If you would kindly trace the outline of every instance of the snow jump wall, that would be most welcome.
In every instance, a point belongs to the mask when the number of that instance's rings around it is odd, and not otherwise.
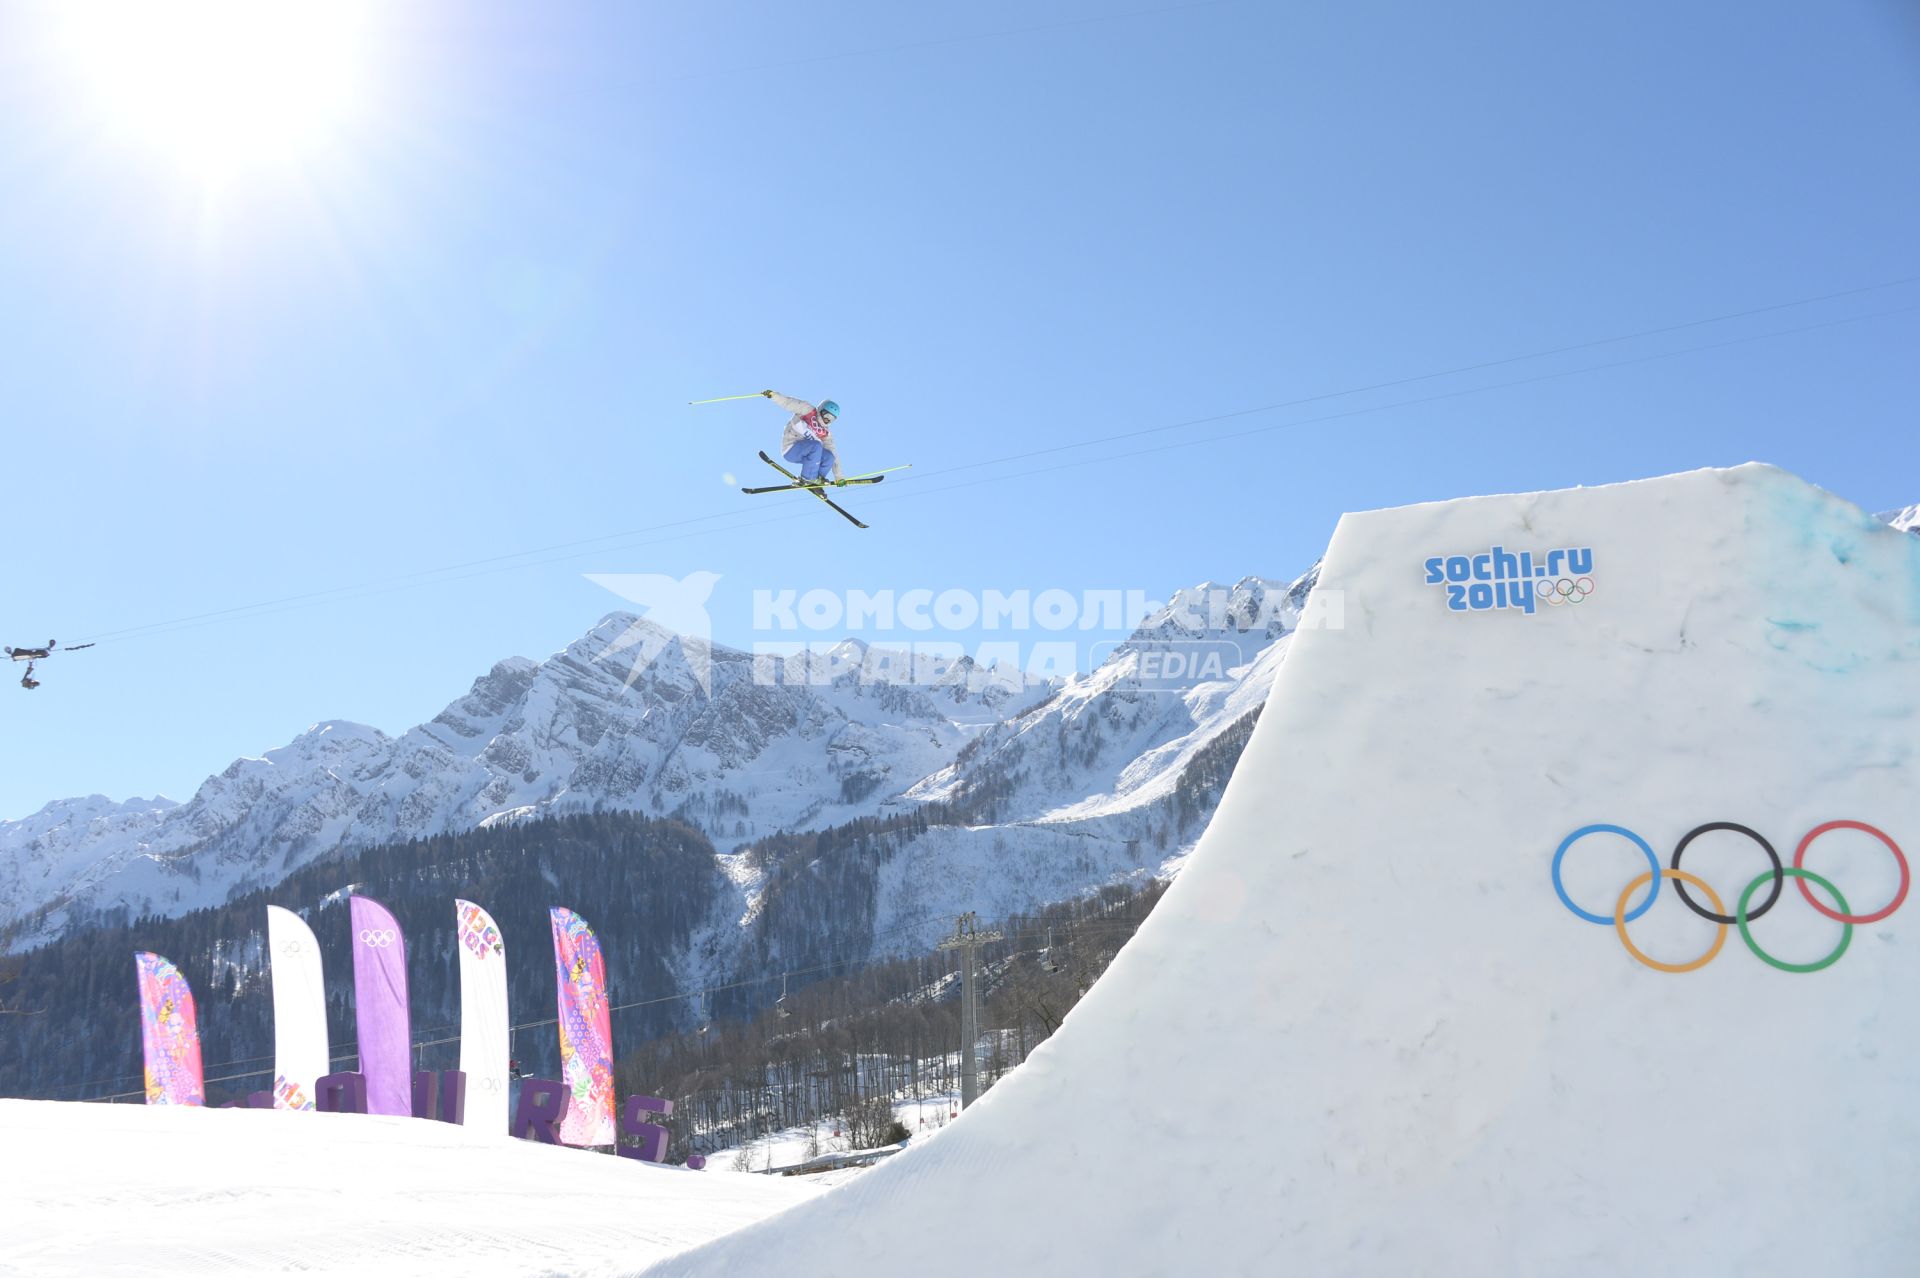
[[[1331,541],[1319,589],[1344,592],[1344,628],[1300,633],[1212,825],[1175,888],[1057,1035],[946,1133],[820,1199],[655,1267],[651,1274],[917,1273],[1302,1274],[1912,1274],[1920,1249],[1920,902],[1886,912],[1908,883],[1902,860],[1870,831],[1835,827],[1796,853],[1807,835],[1838,819],[1869,825],[1908,853],[1920,842],[1920,541],[1776,469],[1749,466],[1595,489],[1476,499],[1347,516]],[[1449,557],[1465,558],[1468,584],[1580,548],[1592,563],[1561,558],[1531,607],[1450,608]],[[1733,918],[1744,896],[1749,938],[1692,910],[1676,883],[1703,909]],[[1728,822],[1687,842],[1679,881],[1664,874],[1688,832]]]

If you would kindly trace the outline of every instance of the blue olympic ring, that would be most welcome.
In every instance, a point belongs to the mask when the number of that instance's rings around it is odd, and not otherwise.
[[[1552,863],[1552,884],[1559,898],[1568,909],[1581,918],[1596,924],[1611,926],[1614,922],[1613,915],[1600,915],[1582,909],[1573,902],[1564,888],[1561,872],[1562,862],[1571,845],[1588,834],[1609,833],[1625,837],[1637,845],[1647,858],[1653,874],[1652,886],[1645,901],[1623,918],[1628,923],[1645,914],[1655,903],[1663,876],[1660,862],[1648,843],[1641,836],[1620,826],[1608,824],[1593,824],[1579,828],[1567,836],[1558,847]]]

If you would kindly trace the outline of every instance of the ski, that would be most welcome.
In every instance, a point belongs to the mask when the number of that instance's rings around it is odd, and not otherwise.
[[[762,460],[786,477],[791,482],[788,487],[802,489],[817,497],[826,505],[858,528],[867,529],[867,525],[826,496],[819,486],[803,484],[798,476],[781,465],[765,452],[761,451],[759,455]]]
[[[748,487],[740,489],[743,493],[752,494],[792,491],[804,488],[812,488],[817,486],[798,483],[760,487]],[[883,476],[849,478],[838,484],[829,485],[834,487],[871,485],[882,481]]]

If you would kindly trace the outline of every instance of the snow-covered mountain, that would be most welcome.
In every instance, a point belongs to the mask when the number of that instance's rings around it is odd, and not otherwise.
[[[730,932],[753,915],[762,879],[723,851],[774,832],[815,829],[928,801],[943,801],[982,818],[928,832],[880,871],[888,919],[952,898],[1019,908],[1157,867],[1198,832],[1176,809],[1176,785],[1199,753],[1261,704],[1312,577],[1286,586],[1252,577],[1229,589],[1208,583],[1177,594],[1089,675],[1050,683],[960,660],[945,668],[848,641],[832,651],[782,662],[676,635],[626,614],[613,614],[550,660],[504,659],[434,719],[395,738],[366,725],[326,720],[279,749],[236,761],[187,800],[57,800],[26,819],[0,824],[0,926],[19,922],[18,946],[117,911],[174,915],[273,882],[328,852],[572,811],[615,809],[681,817],[710,834],[739,890],[737,913],[715,921],[713,945],[731,952]],[[1166,667],[1155,659],[1176,652],[1205,661]]]
[[[1289,583],[1250,577],[1229,588],[1208,583],[1186,590],[1148,618],[1092,673],[1066,681],[1048,700],[985,731],[946,767],[930,774],[903,797],[945,803],[962,815],[961,823],[939,825],[890,847],[873,870],[872,954],[907,954],[925,949],[964,910],[995,918],[1090,891],[1106,883],[1174,871],[1202,832],[1303,616],[1318,568]],[[750,950],[791,960],[795,928],[771,918],[772,937],[748,938]],[[766,885],[751,879],[743,883],[751,933]],[[732,940],[721,927],[711,937],[722,953]]]
[[[1251,576],[1230,587],[1209,582],[1174,594],[1089,674],[1046,683],[961,660],[941,668],[849,640],[829,653],[795,658],[770,675],[765,658],[679,636],[618,613],[545,662],[507,658],[438,716],[396,738],[357,723],[323,721],[284,747],[236,761],[188,800],[59,800],[24,820],[0,824],[0,927],[18,921],[17,947],[114,913],[175,915],[265,885],[332,851],[574,811],[615,809],[681,817],[712,837],[732,892],[682,959],[688,981],[737,967],[747,949],[779,950],[754,925],[792,926],[763,910],[771,867],[727,850],[778,831],[808,831],[935,802],[961,817],[897,842],[870,868],[875,951],[913,949],[962,909],[1002,914],[1085,892],[1106,882],[1170,870],[1200,832],[1304,611],[1318,570],[1287,584]],[[636,674],[628,653],[644,649],[650,657]]]
[[[954,765],[927,778],[909,794],[913,799],[982,800],[1002,822],[1083,822],[1134,815],[1170,797],[1182,768],[1211,740],[1262,704],[1286,645],[1280,642],[1296,628],[1318,572],[1311,572],[1289,585],[1250,576],[1230,588],[1210,582],[1177,593],[1091,674],[1071,681],[1033,712],[987,730]],[[1144,829],[1137,820],[1120,824],[1134,838]]]
[[[461,830],[524,816],[606,808],[682,816],[724,845],[781,829],[807,829],[871,812],[950,760],[982,729],[1046,696],[1050,689],[1017,673],[981,670],[964,658],[946,670],[897,670],[856,644],[787,662],[770,674],[748,653],[671,634],[627,614],[614,614],[546,663],[513,657],[498,664],[436,718],[394,739],[374,728],[336,720],[318,724],[282,748],[236,761],[184,803],[94,798],[54,802],[26,819],[0,824],[0,926],[20,919],[26,941],[111,910],[175,914],[266,884],[333,850]],[[629,652],[645,648],[651,659],[635,674]]]
[[[1901,510],[1884,513],[1877,517],[1894,527],[1920,535],[1920,503]]]

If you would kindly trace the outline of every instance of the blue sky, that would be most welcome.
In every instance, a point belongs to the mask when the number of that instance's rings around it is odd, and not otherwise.
[[[382,6],[355,45],[355,100],[340,120],[212,175],[134,124],[75,68],[50,4],[0,3],[0,359],[9,540],[0,607],[7,642],[80,639],[220,612],[204,622],[134,631],[45,667],[38,692],[0,686],[0,818],[76,793],[188,795],[202,777],[331,717],[398,731],[433,714],[501,656],[547,656],[621,603],[581,574],[717,571],[716,637],[748,644],[753,589],[1143,589],[1302,571],[1344,511],[1485,492],[1592,484],[1761,458],[1878,510],[1920,501],[1919,250],[1920,22],[1896,2],[1712,4],[969,3],[486,4],[409,0]],[[858,533],[803,497],[744,498],[722,481],[756,482],[783,416],[764,402],[687,407],[689,399],[767,388],[839,400],[848,468],[916,467],[848,500],[874,527]],[[1852,295],[1354,395],[1342,391],[1851,290]],[[432,570],[645,528],[568,553]],[[977,463],[1159,427],[1160,433],[986,466]],[[1324,394],[1335,398],[1210,422],[1200,420]],[[344,587],[290,607],[252,605]]]

